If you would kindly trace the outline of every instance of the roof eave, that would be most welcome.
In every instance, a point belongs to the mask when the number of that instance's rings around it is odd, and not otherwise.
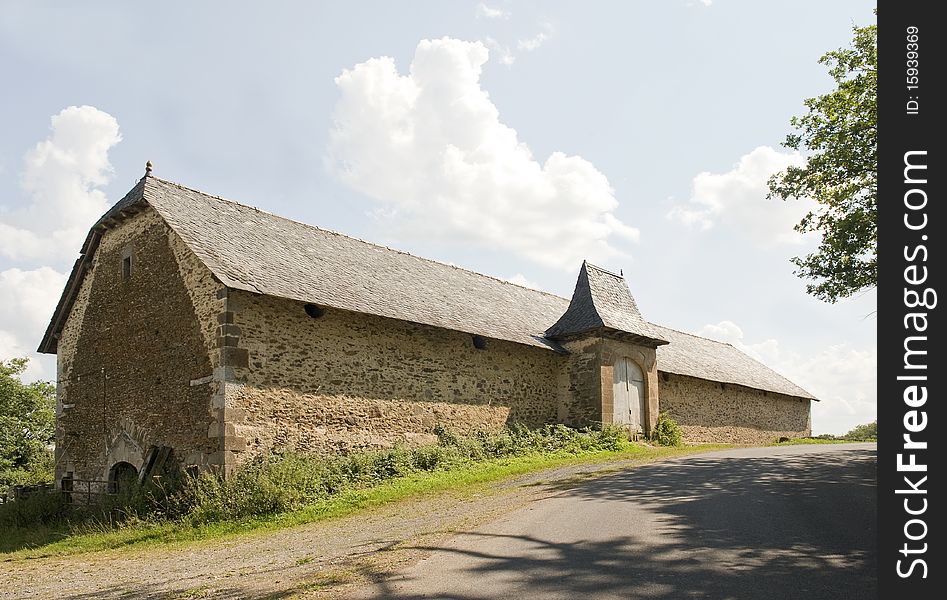
[[[600,336],[654,348],[663,345],[669,344],[670,342],[661,338],[654,337],[640,333],[631,332],[603,325],[603,326],[592,327],[578,331],[572,331],[565,333],[549,335],[548,332],[545,338],[559,342],[568,341],[590,336]]]
[[[821,400],[800,387],[801,394],[771,389],[728,380],[713,379],[675,370],[671,370],[666,368],[662,368],[659,362],[657,370],[660,373],[668,373],[676,376],[687,377],[713,383],[731,385],[753,390],[761,391],[765,392],[803,400],[820,402]]]

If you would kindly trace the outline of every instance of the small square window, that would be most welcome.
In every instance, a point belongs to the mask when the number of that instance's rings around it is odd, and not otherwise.
[[[122,279],[125,280],[129,279],[131,275],[131,269],[132,265],[131,256],[125,256],[122,260]]]

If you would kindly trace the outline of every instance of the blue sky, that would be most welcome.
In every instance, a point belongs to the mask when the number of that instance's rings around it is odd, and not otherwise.
[[[875,297],[873,291],[831,306],[807,296],[788,259],[812,248],[816,240],[795,235],[791,228],[807,204],[765,200],[766,177],[805,158],[781,150],[791,116],[802,112],[802,99],[832,89],[819,55],[849,42],[852,26],[873,22],[871,1],[775,3],[692,0],[641,2],[494,2],[243,3],[239,2],[86,3],[6,2],[0,16],[0,154],[0,356],[32,355],[86,230],[98,214],[135,184],[149,158],[161,177],[313,224],[568,296],[583,257],[624,273],[646,317],[656,322],[734,343],[824,399],[812,409],[814,432],[841,432],[875,418]],[[29,376],[53,378],[55,362],[37,356]]]

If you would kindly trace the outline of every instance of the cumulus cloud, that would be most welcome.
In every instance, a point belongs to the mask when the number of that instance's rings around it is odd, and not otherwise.
[[[112,173],[107,151],[121,140],[117,121],[109,114],[90,106],[70,106],[51,118],[51,133],[47,139],[39,143],[25,155],[21,183],[29,198],[29,203],[22,208],[0,210],[0,255],[13,259],[65,258],[75,256],[90,226],[108,207],[106,196],[99,188],[107,183]]]
[[[121,138],[117,121],[109,114],[90,106],[72,106],[51,117],[51,134],[25,154],[20,183],[27,196],[22,206],[0,209],[0,257],[33,263],[44,261],[48,265],[30,269],[13,267],[0,271],[0,359],[28,356],[32,359],[23,379],[56,376],[53,359],[37,357],[35,351],[65,284],[66,275],[59,270],[78,254],[89,227],[108,208],[108,200],[100,188],[108,182],[113,171],[107,153]]]
[[[501,8],[494,8],[489,6],[482,2],[479,2],[475,8],[475,14],[477,18],[496,19],[508,19],[511,14],[510,12]]]
[[[518,40],[517,45],[517,49],[523,51],[531,52],[536,50],[552,37],[554,29],[550,23],[541,23],[542,31],[531,37]]]
[[[771,176],[791,166],[802,166],[806,160],[797,153],[782,153],[768,146],[760,146],[740,158],[731,170],[724,173],[702,172],[693,178],[691,199],[687,204],[674,206],[666,216],[691,228],[704,231],[719,225],[738,231],[760,245],[788,243],[796,245],[806,238],[792,229],[808,211],[815,207],[815,203],[808,199],[789,201],[766,198],[768,191],[767,182]]]
[[[32,356],[49,321],[66,281],[66,275],[48,267],[43,267],[33,270],[23,270],[15,268],[0,271],[0,359],[6,360],[15,357]],[[31,363],[31,370],[25,374],[28,379],[39,376],[42,370],[38,363]]]
[[[407,75],[400,75],[392,57],[373,58],[344,71],[335,81],[341,93],[330,132],[327,166],[342,182],[379,202],[373,214],[393,230],[447,241],[469,243],[514,253],[544,265],[575,271],[583,258],[601,262],[623,254],[614,241],[638,241],[639,230],[620,221],[613,213],[619,204],[605,175],[583,158],[555,151],[543,163],[535,159],[527,145],[519,140],[515,130],[501,122],[498,110],[480,84],[481,69],[490,56],[485,44],[444,38],[419,42]]]
[[[698,333],[703,336],[729,343],[790,379],[821,400],[812,405],[813,433],[845,433],[856,425],[874,421],[877,417],[877,349],[873,347],[858,348],[848,343],[841,343],[803,353],[783,349],[775,338],[749,344],[745,339],[742,328],[732,321],[721,321],[720,323],[705,325]]]

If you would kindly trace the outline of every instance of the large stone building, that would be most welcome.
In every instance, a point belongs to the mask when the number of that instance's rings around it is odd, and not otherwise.
[[[660,411],[667,411],[681,424],[686,441],[754,443],[810,434],[810,394],[731,346],[649,323],[641,316],[623,276],[583,263],[571,300],[306,225],[153,177],[149,173],[91,228],[39,350],[58,355],[56,475],[99,480],[123,471],[147,469],[171,452],[184,465],[225,471],[272,447],[329,452],[431,442],[436,424],[459,430],[559,422],[579,426],[600,422],[625,424],[633,432],[649,433]]]

